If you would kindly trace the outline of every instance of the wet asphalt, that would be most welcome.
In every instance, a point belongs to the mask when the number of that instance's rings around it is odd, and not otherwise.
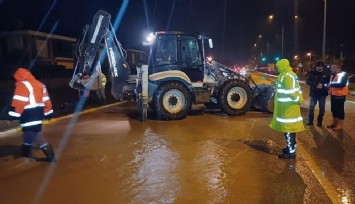
[[[126,102],[75,117],[56,121],[45,126],[43,132],[46,138],[56,149],[58,162],[54,165],[34,160],[45,156],[37,149],[33,149],[33,159],[17,158],[21,141],[21,134],[15,132],[13,136],[0,139],[0,203],[163,203],[354,203],[355,163],[355,130],[354,126],[355,112],[354,104],[347,102],[345,130],[339,134],[324,127],[306,127],[306,131],[298,134],[298,150],[296,159],[286,160],[279,160],[277,156],[285,144],[281,134],[273,131],[268,126],[273,115],[252,110],[240,117],[229,117],[217,110],[203,110],[204,106],[196,106],[186,119],[175,121],[160,121],[155,119],[154,114],[150,112],[148,121],[143,123],[137,119],[135,103]],[[330,107],[328,102],[324,126],[331,121]],[[302,108],[302,113],[307,119],[307,96]],[[308,94],[305,87],[305,96]]]

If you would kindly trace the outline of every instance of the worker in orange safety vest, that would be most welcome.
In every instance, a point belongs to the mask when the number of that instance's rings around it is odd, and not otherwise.
[[[23,143],[21,147],[21,156],[26,157],[30,157],[32,147],[33,143],[37,144],[46,156],[46,160],[49,162],[56,162],[55,154],[51,145],[47,143],[41,133],[43,119],[50,119],[53,114],[52,104],[47,91],[46,86],[39,81],[32,75],[30,71],[24,68],[18,68],[13,76],[16,80],[16,86],[10,109],[8,113],[11,120],[19,120],[23,135]]]
[[[335,131],[339,131],[343,130],[344,121],[345,115],[344,108],[344,104],[346,100],[346,97],[348,93],[348,76],[349,76],[346,72],[342,71],[341,66],[334,64],[332,65],[331,66],[331,72],[332,74],[330,80],[328,91],[329,91],[329,95],[331,95],[331,110],[333,117],[333,121],[331,125],[327,126],[327,128],[331,128]]]

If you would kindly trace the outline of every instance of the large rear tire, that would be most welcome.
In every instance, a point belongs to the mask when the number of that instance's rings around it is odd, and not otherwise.
[[[228,115],[233,116],[237,116],[245,114],[249,109],[252,103],[252,91],[249,85],[246,83],[242,81],[236,80],[230,80],[225,83],[222,88],[219,95],[219,103],[222,110],[222,111]]]
[[[155,106],[155,110],[158,118],[165,120],[175,120],[182,119],[186,117],[188,112],[191,108],[191,97],[189,92],[187,88],[183,85],[179,83],[175,82],[170,82],[161,85],[155,92],[154,96]]]

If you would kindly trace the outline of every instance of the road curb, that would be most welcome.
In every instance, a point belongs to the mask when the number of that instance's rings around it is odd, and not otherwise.
[[[54,118],[48,121],[43,121],[43,125],[46,125],[54,123],[62,120],[71,118],[76,115],[81,115],[93,112],[99,110],[126,103],[127,102],[118,102],[111,104],[94,108],[84,110],[78,113],[75,113],[63,116],[56,118]],[[17,135],[14,133],[19,133],[21,132],[21,128],[19,126],[5,131],[0,132],[0,140]]]

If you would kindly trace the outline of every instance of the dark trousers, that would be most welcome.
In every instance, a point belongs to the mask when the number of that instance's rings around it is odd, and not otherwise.
[[[346,100],[346,96],[333,96],[332,94],[331,99],[331,111],[334,118],[337,118],[341,120],[344,120],[345,116],[344,108],[344,104]]]
[[[34,142],[39,147],[41,148],[47,145],[48,145],[41,133],[42,132],[26,131],[24,132],[23,133],[23,144],[27,146],[32,146]]]
[[[314,110],[317,103],[318,101],[319,107],[319,112],[317,120],[317,122],[321,124],[324,116],[325,112],[326,96],[310,96],[309,113],[309,123],[313,123],[314,117]]]

